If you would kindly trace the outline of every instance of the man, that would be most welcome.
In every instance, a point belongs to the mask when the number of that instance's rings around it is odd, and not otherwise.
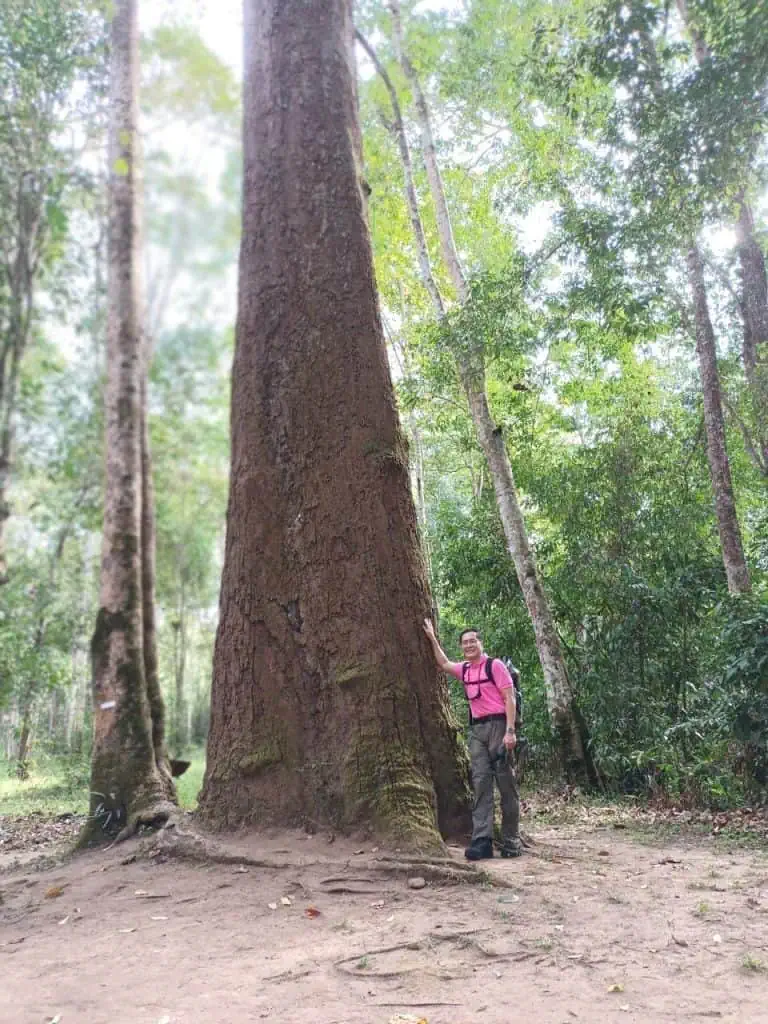
[[[481,636],[476,629],[466,629],[461,633],[460,642],[465,662],[456,664],[449,660],[438,643],[431,620],[425,620],[424,629],[433,649],[438,666],[462,681],[470,710],[469,748],[474,795],[472,840],[465,852],[466,858],[473,861],[493,857],[494,777],[500,793],[502,816],[502,857],[518,857],[523,851],[519,830],[519,794],[513,769],[509,761],[516,744],[516,701],[514,684],[506,667],[500,659],[493,659],[491,674],[488,670],[492,660],[483,653]]]

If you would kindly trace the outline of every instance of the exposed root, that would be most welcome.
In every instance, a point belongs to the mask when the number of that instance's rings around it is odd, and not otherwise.
[[[417,875],[429,882],[449,885],[466,884],[477,884],[501,888],[516,888],[513,882],[469,865],[449,860],[410,858],[398,859],[382,857],[365,866],[369,876],[342,875],[326,878],[322,884],[327,892],[346,892],[363,895],[378,893],[380,889],[356,888],[355,882],[362,886],[376,885],[376,878],[371,876],[392,876],[409,878]],[[256,857],[229,851],[219,844],[196,833],[181,829],[170,824],[142,842],[135,856],[140,857],[166,859],[175,858],[199,862],[247,866],[277,871],[294,870],[298,867],[308,867],[322,862],[317,860],[300,864],[287,860],[274,860],[268,857]]]
[[[412,859],[405,861],[383,859],[372,866],[373,869],[385,874],[411,877],[417,874],[429,882],[454,885],[459,884],[476,884],[499,888],[517,888],[517,884],[507,879],[469,865],[448,861],[443,864],[438,862]]]
[[[202,863],[218,863],[228,865],[240,865],[275,870],[295,868],[296,864],[286,861],[279,861],[230,852],[218,844],[198,834],[171,826],[162,830],[141,843],[137,856],[161,860],[174,858]]]
[[[395,978],[420,970],[419,966],[395,969],[388,971],[366,970],[368,959],[398,951],[407,950],[420,952],[427,951],[438,944],[453,943],[460,948],[473,950],[484,958],[496,961],[509,958],[485,948],[475,937],[480,931],[449,933],[429,933],[421,939],[403,942],[388,946],[366,951],[362,953],[343,958],[334,962],[334,967],[343,973],[357,977]]]

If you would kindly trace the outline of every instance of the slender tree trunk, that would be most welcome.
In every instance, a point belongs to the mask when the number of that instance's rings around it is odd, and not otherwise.
[[[26,779],[29,775],[27,764],[31,734],[32,710],[33,706],[31,700],[24,703],[21,713],[21,720],[17,753],[16,775],[21,779]]]
[[[244,193],[237,332],[232,395],[232,456],[225,560],[215,654],[207,772],[200,807],[206,820],[220,826],[254,823],[372,826],[380,835],[408,845],[439,846],[438,825],[444,834],[467,828],[467,766],[447,698],[420,624],[431,608],[408,477],[407,453],[399,425],[377,305],[363,191],[350,0],[245,0]]]
[[[768,279],[764,254],[755,236],[752,212],[742,187],[737,198],[738,217],[735,225],[742,286],[740,304],[743,323],[743,341],[742,354],[745,373],[749,387],[754,421],[754,430],[750,431],[746,424],[740,422],[748,453],[763,476],[768,478]],[[677,0],[677,8],[693,43],[696,62],[700,66],[712,56],[707,42],[691,16],[687,0]],[[749,180],[749,167],[744,167],[743,180]]]
[[[186,695],[187,628],[186,599],[186,589],[184,577],[184,569],[181,573],[178,619],[174,624],[175,638],[174,650],[175,654],[175,725],[174,732],[175,748],[174,752],[176,757],[180,757],[187,747],[189,742],[189,732],[188,723],[189,719]]]
[[[18,384],[22,361],[30,338],[34,305],[35,286],[40,260],[40,254],[46,230],[34,171],[30,170],[19,179],[16,203],[16,229],[15,251],[5,268],[8,290],[6,327],[0,340],[0,586],[7,581],[7,559],[5,551],[5,527],[11,511],[8,498],[12,464]]]
[[[141,389],[141,561],[143,644],[144,668],[152,727],[152,738],[156,765],[165,779],[166,786],[172,789],[171,772],[165,737],[165,706],[160,686],[158,665],[156,619],[155,611],[156,539],[154,508],[154,495],[148,421],[148,380],[150,347],[148,338],[145,343]]]
[[[133,830],[138,824],[165,821],[173,811],[173,785],[157,761],[145,658],[145,575],[143,569],[143,433],[142,410],[144,361],[139,274],[139,213],[135,195],[139,184],[137,163],[138,59],[137,0],[115,0],[111,28],[109,159],[108,332],[106,406],[106,483],[99,609],[91,647],[93,679],[93,733],[91,816],[80,841],[85,842],[98,836],[101,810],[111,814],[110,820]]]
[[[506,541],[531,620],[544,679],[551,724],[559,742],[566,774],[575,781],[594,783],[598,781],[585,741],[585,726],[578,713],[555,622],[538,571],[519,504],[512,468],[501,432],[493,422],[487,400],[482,352],[478,349],[472,356],[457,356],[457,366],[478,440],[488,465]],[[412,91],[421,138],[421,148],[435,209],[441,254],[460,303],[469,302],[470,292],[456,247],[434,142],[428,106],[417,74],[404,49],[399,2],[390,2],[393,18],[395,49]],[[403,161],[406,182],[406,196],[412,222],[421,223],[409,158]],[[428,270],[424,283],[430,295],[437,290],[429,264],[422,227],[415,234],[421,265],[426,263]],[[407,146],[396,94],[390,83],[388,89],[399,128],[401,153]],[[432,300],[438,317],[443,314],[443,305]]]
[[[744,368],[750,390],[756,436],[753,443],[757,465],[763,475],[768,477],[768,279],[764,254],[755,236],[753,217],[749,204],[742,198],[739,207],[739,215],[736,225],[737,249],[741,273],[741,301],[743,320],[743,345],[742,352]]]
[[[714,332],[710,317],[701,256],[697,247],[693,244],[688,252],[687,260],[688,274],[694,309],[696,342],[702,388],[708,460],[710,469],[721,548],[729,591],[733,593],[745,593],[751,590],[749,575],[745,560],[735,502],[728,457]]]

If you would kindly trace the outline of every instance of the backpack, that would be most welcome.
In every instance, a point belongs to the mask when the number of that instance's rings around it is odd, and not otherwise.
[[[477,681],[469,685],[496,685],[493,679],[493,661],[501,661],[507,669],[512,679],[515,691],[516,711],[515,728],[519,730],[522,724],[523,700],[520,682],[520,674],[510,659],[498,659],[488,656],[485,665],[486,678]],[[468,704],[471,704],[471,699],[467,696],[466,687],[466,677],[470,662],[463,662],[462,667],[462,682]],[[471,706],[469,710],[471,724]]]

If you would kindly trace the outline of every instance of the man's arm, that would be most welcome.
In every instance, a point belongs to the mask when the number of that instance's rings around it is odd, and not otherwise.
[[[425,618],[423,627],[432,647],[436,662],[441,670],[446,671],[451,671],[453,664],[447,657],[438,643],[431,620]]]
[[[516,721],[517,707],[515,687],[511,676],[504,662],[499,659],[494,659],[491,669],[492,678],[503,698],[504,702],[507,724],[506,732],[504,738],[504,744],[508,751],[512,751],[516,745]]]
[[[516,704],[515,687],[513,685],[503,691],[507,721],[507,727],[504,739],[504,745],[509,751],[513,750],[516,744]]]

